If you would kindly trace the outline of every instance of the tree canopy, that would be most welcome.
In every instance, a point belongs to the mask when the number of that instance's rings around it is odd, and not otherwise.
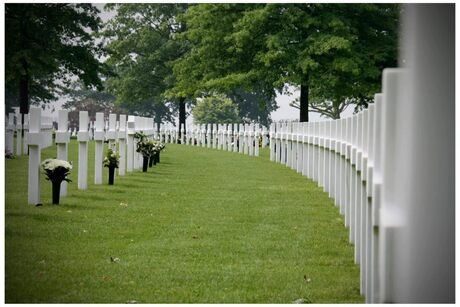
[[[246,91],[241,88],[237,88],[227,92],[227,96],[238,106],[238,114],[242,121],[246,123],[253,122],[259,123],[268,127],[271,121],[270,113],[278,108],[275,98],[271,93],[267,93],[263,91]]]
[[[52,101],[75,79],[79,79],[86,88],[102,90],[101,75],[109,75],[104,85],[115,98],[117,104],[136,114],[154,116],[157,122],[172,121],[174,113],[179,111],[179,123],[185,123],[185,103],[194,104],[196,99],[219,93],[228,97],[238,106],[238,117],[244,121],[254,121],[269,124],[271,112],[277,108],[275,97],[292,86],[300,89],[300,99],[291,103],[300,109],[300,121],[308,120],[308,109],[336,119],[349,104],[365,106],[379,90],[382,68],[396,66],[400,6],[396,4],[383,4],[259,3],[253,4],[231,3],[178,4],[170,3],[140,4],[136,3],[108,4],[107,8],[116,11],[116,15],[106,23],[102,29],[98,10],[90,4],[5,4],[5,34],[6,94],[7,106],[21,101],[21,113],[28,113],[29,100],[33,103]],[[101,65],[101,59],[106,59],[106,63]]]
[[[108,64],[112,66],[116,74],[107,81],[108,90],[116,96],[116,102],[143,115],[154,115],[157,122],[171,119],[173,111],[178,109],[178,104],[182,101],[177,97],[166,97],[165,92],[175,82],[170,63],[183,55],[187,49],[187,44],[175,39],[177,34],[183,31],[183,25],[177,17],[187,9],[188,4],[109,4],[106,8],[116,10],[117,14],[114,18],[108,21],[103,32],[103,36],[110,54]]]
[[[238,106],[229,98],[222,94],[215,94],[203,98],[198,101],[192,112],[195,123],[200,124],[217,123],[215,124],[232,123],[237,123],[241,122],[241,118],[239,117]]]
[[[63,3],[55,4],[22,4],[6,3],[5,8],[5,83],[6,95],[10,105],[14,105],[20,103],[21,113],[28,113],[29,103],[48,102],[57,98],[63,88],[67,87],[72,80],[79,79],[88,87],[95,86],[98,90],[102,89],[101,74],[107,73],[106,67],[97,59],[104,54],[103,49],[95,41],[90,32],[95,32],[99,30],[101,23],[97,9],[90,4],[67,4]]]
[[[178,81],[172,69],[179,63],[190,50],[191,42],[188,38],[182,35],[187,29],[189,22],[187,18],[189,10],[199,9],[202,5],[168,4],[111,4],[108,8],[117,10],[117,16],[108,22],[103,33],[106,40],[106,45],[111,54],[108,63],[113,67],[117,75],[107,80],[108,88],[117,98],[117,102],[122,104],[126,107],[139,110],[157,110],[166,113],[156,114],[158,122],[170,118],[172,113],[179,107],[180,122],[185,122],[185,107],[183,103],[188,97],[188,102],[193,104],[196,97],[202,97],[217,91],[226,94],[240,106],[241,117],[248,121],[255,120],[259,122],[268,123],[270,113],[277,108],[272,89],[235,87],[228,87],[224,89],[213,86],[210,91],[197,91],[193,93],[189,91],[177,90]],[[186,82],[193,82],[193,76],[189,76]],[[219,58],[219,64],[226,62]],[[193,66],[195,72],[201,69]]]
[[[196,95],[213,89],[223,91],[241,87],[248,90],[262,89],[273,97],[276,90],[282,92],[286,84],[301,87],[300,105],[305,104],[308,96],[312,110],[333,117],[338,117],[345,106],[352,102],[366,101],[379,87],[382,68],[396,65],[397,51],[397,37],[399,6],[391,4],[202,4],[191,7],[185,14],[187,30],[180,36],[191,43],[191,50],[176,62],[174,70],[177,80],[174,91],[187,95]]]
[[[69,127],[74,128],[78,128],[79,116],[79,111],[88,111],[88,116],[91,121],[95,121],[96,117],[96,112],[103,112],[106,119],[108,119],[110,113],[123,114],[127,114],[126,110],[114,104],[115,98],[112,94],[102,91],[97,91],[86,87],[85,85],[78,82],[74,82],[65,91],[65,95],[70,99],[63,104],[63,108],[69,110]]]

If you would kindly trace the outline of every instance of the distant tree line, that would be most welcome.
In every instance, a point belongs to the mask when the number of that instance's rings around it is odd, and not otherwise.
[[[157,122],[171,121],[177,115],[181,124],[185,123],[187,107],[206,103],[209,107],[199,107],[195,113],[208,118],[206,112],[216,112],[210,106],[221,106],[235,120],[242,122],[256,121],[266,124],[270,123],[270,113],[277,109],[275,98],[278,93],[287,93],[291,87],[300,89],[300,98],[290,104],[299,109],[299,121],[308,121],[308,112],[312,111],[331,118],[339,118],[342,111],[351,104],[361,108],[372,102],[373,94],[380,90],[382,68],[397,66],[400,6],[396,4],[285,4],[279,3],[257,4],[146,4],[108,4],[104,9],[116,11],[115,17],[103,23],[98,14],[98,9],[90,4],[9,4],[5,4],[5,84],[7,113],[10,106],[19,105],[22,113],[27,113],[30,103],[49,102],[62,95],[70,95],[69,107],[78,108],[77,98],[102,105],[109,97],[114,106],[139,115],[154,116]]]

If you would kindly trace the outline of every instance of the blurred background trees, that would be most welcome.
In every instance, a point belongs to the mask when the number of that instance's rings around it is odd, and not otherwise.
[[[307,4],[259,3],[255,4],[229,3],[180,4],[152,3],[107,4],[104,8],[114,16],[102,23],[98,9],[90,4],[6,4],[6,29],[6,106],[18,105],[22,101],[22,110],[27,110],[25,102],[48,102],[65,93],[77,78],[82,86],[65,106],[76,110],[78,97],[82,108],[87,102],[109,109],[118,107],[131,114],[155,117],[155,122],[185,122],[187,111],[207,102],[233,104],[239,120],[243,122],[257,122],[267,125],[271,122],[270,113],[277,109],[276,96],[295,90],[300,91],[300,98],[291,100],[291,106],[299,109],[299,121],[308,121],[308,112],[316,112],[326,117],[337,118],[351,104],[358,110],[373,102],[373,94],[380,91],[382,68],[397,66],[400,5],[396,4]],[[199,109],[192,114],[202,114]]]

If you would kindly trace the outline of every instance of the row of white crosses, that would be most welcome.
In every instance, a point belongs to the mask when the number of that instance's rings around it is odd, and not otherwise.
[[[189,145],[198,146],[242,153],[252,156],[259,156],[259,137],[262,136],[262,147],[266,146],[268,142],[268,135],[265,126],[261,129],[258,124],[202,124],[200,125],[192,125],[187,128],[187,132],[184,137],[185,139],[185,144]]]
[[[142,164],[142,156],[136,152],[137,143],[134,138],[134,134],[141,131],[150,138],[153,138],[154,124],[153,119],[148,117],[119,115],[119,119],[117,121],[117,114],[109,114],[109,120],[104,132],[104,113],[96,113],[95,129],[94,133],[95,147],[95,177],[94,175],[95,184],[102,184],[103,160],[103,147],[104,141],[108,141],[109,148],[118,152],[120,156],[118,174],[123,177],[127,172],[131,172],[135,169],[139,169]],[[80,111],[79,118],[79,130],[78,134],[79,152],[78,189],[87,189],[87,163],[88,159],[87,154],[87,148],[89,139],[87,130],[88,124],[88,115],[87,111]]]
[[[428,302],[455,302],[455,64],[455,8],[453,4],[406,5],[402,50],[412,66],[409,70],[391,69],[383,72],[382,93],[375,96],[375,102],[366,110],[349,118],[317,123],[277,123],[270,126],[270,159],[288,166],[316,181],[334,199],[350,230],[349,240],[355,245],[355,259],[361,269],[361,291],[370,303],[393,302],[415,303]],[[246,127],[233,125],[233,130],[226,125],[188,126],[185,143],[223,149],[249,153],[248,143],[251,136]],[[39,203],[39,176],[40,150],[47,144],[46,137],[42,132],[41,108],[31,108],[28,139],[29,149],[29,203]],[[133,136],[141,122],[134,117],[127,117],[127,167],[129,172],[135,160]],[[169,126],[161,126],[161,137],[170,140],[176,135]],[[68,136],[61,136],[59,142],[68,143]],[[85,143],[85,132],[78,139]],[[236,139],[240,140],[240,146],[235,150]],[[67,132],[64,128],[57,131]],[[11,138],[7,142],[11,147]]]
[[[421,199],[407,193],[426,194],[419,182],[430,181],[430,190],[436,194],[445,190],[446,183],[429,180],[434,175],[420,170],[426,165],[420,165],[412,169],[413,174],[403,173],[403,169],[408,170],[409,160],[403,165],[400,160],[407,150],[406,144],[427,143],[422,139],[407,138],[416,136],[417,125],[412,127],[414,133],[407,134],[407,120],[398,114],[404,104],[402,89],[407,73],[401,69],[388,69],[383,72],[383,93],[375,95],[375,102],[363,111],[351,117],[331,121],[296,123],[273,123],[270,127],[270,160],[281,163],[314,180],[334,199],[344,217],[345,226],[349,228],[349,240],[354,246],[354,260],[360,267],[360,284],[361,293],[369,303],[394,302],[400,289],[393,287],[397,282],[403,289],[414,288],[431,282],[409,279],[409,269],[402,265],[403,261],[410,263],[410,259],[400,259],[394,255],[408,255],[401,250],[411,245],[431,245],[435,250],[438,242],[426,240],[413,234],[419,241],[405,245],[395,238],[395,234],[406,236],[405,230],[438,227],[444,227],[443,223],[448,221],[438,220],[438,224],[429,224],[430,216],[418,220],[419,225],[413,225],[409,214],[424,215],[417,210],[419,203],[406,203],[411,199]],[[448,147],[430,148],[434,158]],[[420,270],[428,268],[433,263],[420,263]],[[428,207],[441,205],[437,203],[428,203]],[[406,139],[399,136],[405,131]],[[418,255],[412,254],[414,263]],[[396,274],[401,279],[396,281]],[[423,127],[423,121],[418,124]]]
[[[136,152],[136,144],[134,140],[134,133],[142,131],[150,138],[154,136],[154,123],[152,118],[133,116],[120,115],[117,121],[117,114],[110,114],[107,123],[104,118],[104,113],[96,113],[96,120],[94,124],[95,162],[94,184],[102,184],[103,158],[104,141],[108,141],[109,148],[119,152],[120,157],[119,166],[119,175],[124,176],[125,174],[141,167],[142,163],[142,156]],[[42,116],[41,108],[31,107],[29,115],[30,120],[27,138],[27,144],[29,148],[28,204],[35,204],[40,203],[40,187],[39,180],[40,176],[41,150],[52,145],[52,123],[50,118]],[[88,189],[88,149],[90,138],[88,111],[79,111],[79,128],[77,136],[78,144],[78,189]],[[58,128],[56,132],[57,158],[63,160],[68,160],[68,145],[71,133],[68,129],[68,110],[58,110]],[[67,184],[64,180],[61,185],[60,196],[67,196]],[[7,143],[11,141],[7,131]]]
[[[5,134],[6,140],[5,149],[19,156],[23,154],[23,153],[27,153],[27,146],[28,124],[28,118],[29,118],[28,114],[24,114],[24,127],[22,127],[21,120],[21,114],[19,112],[19,108],[14,108],[16,109],[14,113],[9,113],[7,122],[8,122],[6,129],[6,136]],[[16,144],[14,144],[14,134],[16,131]],[[24,131],[24,138],[22,135],[22,131]]]
[[[24,129],[22,129],[21,120],[21,115],[19,112],[19,108],[16,108],[16,112],[12,113],[9,113],[6,122],[7,124],[5,128],[5,149],[12,153],[19,156],[23,154],[23,153],[27,154],[28,142],[27,140],[28,136],[29,118],[29,114],[24,114]],[[47,116],[42,116],[42,123],[43,129],[52,129],[52,118]],[[89,124],[88,136],[89,140],[93,140],[96,129],[94,122],[90,121]],[[102,128],[100,127],[98,128],[105,132],[109,130],[109,121],[102,121]],[[72,128],[68,128],[69,136],[77,137],[77,129]],[[24,139],[22,136],[21,130],[25,131],[24,132]],[[48,138],[48,142],[52,142],[50,138]],[[14,140],[14,136],[16,136],[16,143]]]
[[[368,109],[352,117],[331,121],[295,123],[273,123],[270,127],[270,160],[283,164],[312,179],[335,199],[335,203],[340,209],[340,213],[345,216],[345,226],[350,228],[349,239],[355,248],[355,262],[360,264],[361,272],[361,294],[365,294],[367,299],[372,302],[372,285],[376,285],[377,281],[372,281],[372,271],[373,261],[377,252],[377,247],[372,244],[373,236],[373,228],[371,215],[376,209],[367,199],[372,199],[373,146],[380,146],[381,141],[373,136],[374,124],[378,124],[378,120],[374,118],[374,108],[379,108],[381,104],[379,96],[377,96],[375,105],[370,105]]]
[[[153,133],[154,139],[159,140],[164,143],[176,143],[179,139],[179,133],[178,129],[171,124],[160,124],[159,133],[159,135],[157,129],[154,129]],[[181,139],[185,138],[184,137],[184,134],[182,133]],[[184,131],[183,129],[182,127],[182,131]]]
[[[14,139],[15,125],[14,120],[15,122],[15,114],[13,113],[9,113],[8,115],[7,124],[5,128],[5,150],[6,150],[12,153],[14,152]]]
[[[335,201],[345,219],[345,224],[350,230],[350,242],[354,243],[356,260],[361,270],[361,292],[369,303],[428,303],[455,302],[455,77],[455,14],[453,5],[406,5],[404,12],[402,57],[408,64],[407,68],[383,70],[382,93],[375,95],[374,103],[366,110],[349,118],[317,123],[274,124],[270,128],[271,160],[283,163],[317,182]]]

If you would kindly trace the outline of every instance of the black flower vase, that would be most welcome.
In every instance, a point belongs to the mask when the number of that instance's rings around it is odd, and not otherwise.
[[[109,174],[108,183],[109,185],[113,185],[114,183],[115,167],[111,166],[107,167],[109,168]]]
[[[52,181],[52,204],[55,205],[59,205],[60,195],[60,193],[61,181],[57,182],[58,181],[54,181],[53,183]]]
[[[148,163],[149,157],[147,156],[143,156],[143,172],[147,172],[148,167]]]
[[[154,155],[150,155],[152,156],[149,156],[149,168],[153,166],[154,160]]]

